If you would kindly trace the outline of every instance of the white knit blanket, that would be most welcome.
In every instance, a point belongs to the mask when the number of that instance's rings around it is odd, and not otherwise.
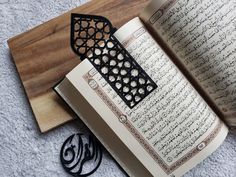
[[[15,67],[11,58],[7,44],[7,39],[23,32],[29,29],[63,13],[87,1],[76,0],[0,0],[0,177],[62,177],[69,176],[64,171],[60,163],[59,154],[61,146],[65,139],[70,135],[79,131],[84,132],[88,131],[80,121],[70,123],[43,135],[39,133],[36,122],[34,118]],[[209,157],[200,164],[185,175],[185,177],[236,177],[236,136],[231,133],[221,147]],[[109,155],[105,153],[100,167],[93,176],[104,177],[102,176],[115,177],[120,177],[125,176]]]

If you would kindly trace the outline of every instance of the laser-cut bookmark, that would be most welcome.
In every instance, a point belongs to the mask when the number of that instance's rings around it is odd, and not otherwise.
[[[110,21],[104,17],[100,16],[91,15],[75,14],[71,14],[71,46],[74,52],[83,60],[87,58],[107,82],[129,107],[132,108],[140,102],[154,90],[158,87],[155,83],[142,68],[134,59],[122,45],[113,34],[117,30],[112,25]]]

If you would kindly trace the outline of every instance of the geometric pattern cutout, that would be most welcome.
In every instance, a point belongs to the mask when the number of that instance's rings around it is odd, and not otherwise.
[[[71,46],[74,52],[79,55],[82,60],[87,58],[107,82],[128,106],[132,108],[140,102],[155,89],[158,87],[155,83],[142,68],[133,58],[122,45],[113,35],[115,31],[115,28],[113,28],[109,20],[101,16],[86,15],[78,14],[72,14],[71,23]]]

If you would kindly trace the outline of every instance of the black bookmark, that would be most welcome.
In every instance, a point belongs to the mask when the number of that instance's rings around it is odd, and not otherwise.
[[[87,58],[107,82],[122,99],[131,109],[139,103],[155,89],[158,87],[155,83],[142,68],[134,59],[122,45],[113,34],[116,30],[112,25],[110,21],[104,17],[100,16],[77,14],[71,14],[71,47],[76,54],[83,60]]]

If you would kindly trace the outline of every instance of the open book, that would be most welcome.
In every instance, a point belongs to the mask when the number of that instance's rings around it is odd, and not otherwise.
[[[218,0],[200,1],[176,0],[155,0],[150,3],[139,16],[130,21],[119,29],[114,35],[149,76],[157,84],[157,88],[140,102],[132,108],[126,104],[88,60],[84,60],[66,76],[64,80],[55,87],[56,92],[61,96],[88,126],[130,176],[141,176],[174,177],[181,176],[217,149],[226,137],[228,130],[226,125],[236,126],[236,29],[236,2],[232,0],[222,1]]]

